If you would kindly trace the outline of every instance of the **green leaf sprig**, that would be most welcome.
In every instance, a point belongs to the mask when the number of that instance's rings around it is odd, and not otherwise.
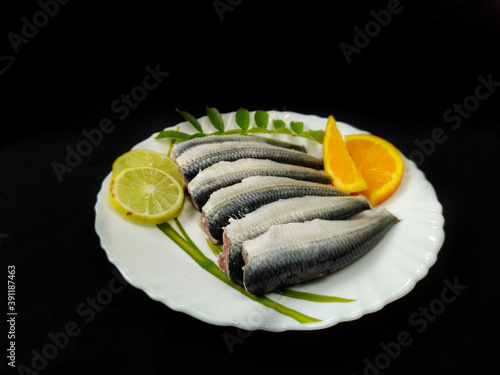
[[[155,139],[172,139],[179,143],[193,138],[214,135],[239,134],[264,133],[279,134],[285,134],[302,137],[315,141],[321,144],[323,143],[324,131],[320,130],[315,131],[313,130],[304,131],[304,126],[303,122],[291,121],[288,127],[284,120],[276,119],[272,120],[272,127],[269,126],[269,115],[266,111],[260,110],[255,111],[252,124],[250,113],[246,108],[239,108],[236,112],[235,121],[239,129],[225,130],[224,120],[218,109],[207,105],[206,112],[210,121],[216,132],[207,133],[203,132],[202,126],[194,116],[185,111],[175,109],[185,120],[191,124],[197,133],[192,134],[171,130],[166,130],[159,132]]]

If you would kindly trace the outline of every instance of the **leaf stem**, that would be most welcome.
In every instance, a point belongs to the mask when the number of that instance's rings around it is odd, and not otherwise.
[[[173,219],[177,227],[184,238],[190,245],[198,250],[199,250],[196,245],[192,240],[184,229],[177,217],[176,217]]]
[[[206,240],[207,244],[211,250],[213,254],[217,257],[218,256],[222,253],[222,249],[218,246],[211,243],[208,238]]]
[[[177,218],[174,221],[185,238],[182,237],[168,222],[156,225],[157,227],[190,256],[195,261],[204,269],[223,282],[249,298],[265,306],[269,307],[282,314],[288,316],[301,323],[312,323],[322,321],[306,315],[282,305],[272,300],[265,296],[256,296],[248,293],[244,287],[228,279],[226,276],[213,261],[206,257],[188,236]]]
[[[353,302],[357,300],[352,299],[347,299],[339,297],[322,295],[311,293],[293,290],[287,289],[279,291],[275,291],[274,293],[285,296],[291,298],[306,300],[315,302],[328,303],[335,302],[342,303]]]

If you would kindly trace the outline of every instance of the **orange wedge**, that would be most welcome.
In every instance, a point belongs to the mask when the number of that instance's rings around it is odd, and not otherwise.
[[[391,196],[399,186],[403,176],[404,166],[404,162],[399,152],[394,145],[384,139],[374,135],[366,134],[358,134],[354,135],[346,135],[345,142],[348,151],[354,163],[357,167],[367,185],[366,189],[358,192],[368,199],[373,207],[383,202]]]
[[[361,191],[367,189],[367,185],[348,152],[346,145],[337,127],[335,120],[333,116],[329,116],[324,136],[323,145],[323,158],[325,171],[332,179],[333,185],[349,193]]]

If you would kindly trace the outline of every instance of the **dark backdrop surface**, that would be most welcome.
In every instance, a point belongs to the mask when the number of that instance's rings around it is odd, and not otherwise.
[[[277,373],[366,374],[494,374],[498,351],[498,245],[496,239],[498,140],[500,5],[497,1],[441,1],[318,2],[251,1],[153,2],[42,1],[0,4],[0,178],[0,270],[2,329],[1,374],[37,374]],[[212,326],[153,301],[144,292],[129,285],[93,316],[85,315],[92,323],[74,327],[71,322],[81,323],[81,304],[96,296],[116,276],[94,230],[96,196],[115,158],[153,133],[182,121],[176,107],[203,117],[206,104],[228,113],[239,108],[286,110],[335,118],[391,140],[406,156],[423,154],[419,167],[434,186],[444,211],[446,239],[436,263],[410,293],[373,314],[320,331],[272,333],[259,331],[248,334],[229,327]],[[53,161],[63,162],[68,152],[107,117],[115,127],[73,170],[58,177],[53,168]],[[8,265],[15,265],[15,363],[18,368],[9,367]],[[118,109],[126,95],[153,69],[161,82],[141,101]],[[462,286],[456,299],[436,315],[428,310],[440,297],[448,281]],[[406,331],[414,339],[385,363],[381,354]],[[79,329],[60,350],[39,355],[60,332]],[[438,127],[447,136],[445,141],[424,148]],[[427,323],[419,333],[409,322],[416,312]],[[239,339],[228,345],[227,333]]]

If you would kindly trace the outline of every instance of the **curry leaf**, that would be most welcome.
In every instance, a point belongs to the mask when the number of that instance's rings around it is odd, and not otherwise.
[[[290,124],[291,129],[297,134],[299,134],[303,132],[303,128],[304,126],[303,122],[297,122],[291,121]]]
[[[190,135],[189,139],[198,138],[204,137],[208,135],[209,134],[201,133],[195,133],[191,135]]]
[[[221,113],[215,108],[213,107],[206,106],[206,110],[208,117],[210,120],[212,124],[218,131],[223,132],[224,130],[224,124]]]
[[[299,137],[301,137],[309,139],[314,140],[309,131],[304,131],[296,135]]]
[[[201,124],[200,124],[194,116],[189,113],[185,111],[182,111],[178,109],[175,110],[187,121],[192,124],[192,125],[197,131],[201,133],[203,132]]]
[[[236,113],[235,116],[235,120],[238,126],[244,131],[248,129],[250,121],[250,116],[249,111],[243,108],[239,108]]]
[[[312,131],[314,130],[309,130],[309,132],[312,138],[319,143],[323,143],[324,134],[324,130]]]
[[[225,131],[221,134],[225,135],[236,134],[242,134],[244,131],[241,129],[233,129]]]
[[[257,127],[262,128],[267,128],[268,124],[269,116],[267,112],[265,112],[267,111],[257,110],[254,116]]]
[[[275,129],[283,128],[287,126],[286,125],[284,121],[279,119],[275,119],[274,121],[273,119],[273,125]]]
[[[190,138],[192,136],[189,134],[177,131],[169,130],[164,130],[159,133],[155,138],[158,139],[167,138],[171,138],[179,140],[186,140]]]

